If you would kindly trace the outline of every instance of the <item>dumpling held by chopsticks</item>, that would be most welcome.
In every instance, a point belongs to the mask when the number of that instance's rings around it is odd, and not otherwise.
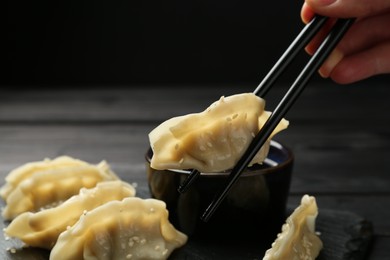
[[[196,169],[202,172],[218,172],[230,169],[236,164],[247,148],[252,140],[262,127],[270,115],[270,112],[264,111],[265,101],[252,93],[245,93],[222,98],[210,105],[205,111],[172,118],[164,122],[156,128],[149,134],[149,138],[154,155],[151,161],[151,167],[157,169]],[[283,119],[276,128],[268,140],[253,159],[251,165],[257,163],[262,163],[268,154],[270,139],[278,132],[288,127],[288,121]]]

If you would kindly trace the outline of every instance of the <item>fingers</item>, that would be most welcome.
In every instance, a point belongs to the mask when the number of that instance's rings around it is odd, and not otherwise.
[[[336,48],[324,63],[318,72],[324,77],[330,77],[338,83],[343,84],[351,83],[357,81],[379,74],[390,73],[390,30],[387,29],[390,22],[390,1],[384,0],[305,0],[301,10],[301,18],[306,24],[317,14],[333,18],[327,23],[307,46],[306,50],[309,54],[313,54],[328,33],[336,18],[342,18],[357,17],[357,22],[350,29]]]
[[[323,77],[327,77],[331,74],[333,69],[344,57],[349,56],[355,54],[359,52],[363,52],[375,45],[385,42],[390,39],[390,30],[388,30],[388,24],[390,24],[390,15],[382,15],[378,16],[372,17],[360,20],[353,25],[336,48],[324,63],[319,72]],[[312,42],[306,49],[315,48],[316,43]]]
[[[305,48],[305,50],[308,54],[313,55],[314,53],[321,44],[326,37],[329,33],[336,21],[336,19],[329,19],[320,30],[309,43]]]
[[[338,64],[345,56],[345,55],[340,49],[336,48],[331,54],[320,68],[318,72],[324,78],[328,78],[333,70]]]
[[[318,14],[330,17],[346,18],[355,17],[364,17],[374,15],[382,12],[385,10],[389,10],[390,6],[390,1],[385,0],[306,0],[305,4],[302,9],[301,14],[303,13],[302,17],[304,18],[303,21],[309,17],[310,11]],[[306,6],[310,7],[309,11]]]
[[[390,73],[390,41],[389,41],[371,48],[365,51],[350,55],[342,59],[334,68],[330,74],[330,77],[336,82],[340,84],[346,84],[358,81],[372,76],[386,73]]]
[[[304,23],[309,23],[307,22],[311,21],[315,14],[315,13],[311,8],[310,6],[305,3],[304,3],[301,10],[301,18]]]
[[[351,27],[337,47],[337,49],[345,55],[349,55],[357,52],[362,51],[381,42],[385,41],[390,40],[390,30],[387,28],[390,23],[390,13],[367,18],[359,20]]]

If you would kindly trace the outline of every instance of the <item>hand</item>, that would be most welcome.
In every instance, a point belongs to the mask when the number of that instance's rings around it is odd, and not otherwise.
[[[343,18],[356,17],[357,19],[341,41],[319,70],[320,75],[324,77],[329,77],[338,83],[345,84],[355,82],[376,75],[381,74],[390,73],[390,0],[306,0],[302,8],[301,13],[302,20],[306,23],[311,20],[315,13],[332,18],[329,22],[307,46],[306,51],[312,55],[327,33],[334,22],[336,18]]]

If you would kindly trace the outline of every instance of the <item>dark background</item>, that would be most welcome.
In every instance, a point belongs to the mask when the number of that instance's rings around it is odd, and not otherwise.
[[[155,0],[83,1],[72,0],[68,1],[6,1],[6,21],[1,23],[2,35],[1,61],[2,69],[0,84],[9,86],[22,85],[38,85],[42,86],[63,85],[69,86],[153,84],[184,84],[193,83],[206,85],[212,83],[257,84],[297,34],[303,26],[299,15],[302,1],[290,0],[281,1],[241,0],[213,0],[159,1]],[[281,81],[290,80],[295,73],[294,68]],[[306,56],[303,52],[300,61],[305,60]],[[320,80],[317,75],[313,80]]]
[[[299,14],[302,1],[287,0],[282,2],[253,0],[246,1],[232,0],[216,0],[158,1],[154,0],[86,1],[8,1],[6,22],[1,24],[3,28],[2,53],[6,56],[2,59],[3,71],[0,84],[5,85],[118,85],[168,83],[257,83],[279,56],[303,26]]]

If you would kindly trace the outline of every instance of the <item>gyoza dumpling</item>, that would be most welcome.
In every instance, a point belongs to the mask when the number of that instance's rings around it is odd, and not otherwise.
[[[318,214],[318,210],[315,198],[311,196],[304,195],[301,200],[301,205],[287,218],[286,222],[282,227],[282,231],[272,245],[272,248],[267,250],[263,260],[280,260],[289,259],[293,260],[308,259],[315,259],[318,255],[323,246],[322,242],[315,232],[315,221]]]
[[[240,158],[254,137],[262,127],[270,115],[269,112],[264,111],[265,101],[251,93],[245,93],[222,98],[215,102],[203,112],[172,118],[164,122],[153,130],[149,135],[151,146],[154,153],[151,162],[151,167],[157,169],[196,169],[202,172],[218,172],[232,168]],[[269,147],[269,139],[252,161],[251,164],[263,162],[268,153]],[[283,119],[279,124],[272,134],[273,135],[289,126],[287,121]]]
[[[61,156],[52,160],[46,159],[42,161],[32,162],[27,163],[13,170],[9,173],[5,179],[6,183],[0,189],[0,195],[5,201],[8,196],[16,187],[20,182],[37,172],[48,170],[52,170],[63,167],[74,166],[84,166],[89,164],[85,162],[68,156]]]
[[[154,199],[126,198],[120,202],[118,201],[111,201],[81,216],[80,220],[73,226],[61,234],[51,252],[50,256],[50,260],[109,259],[167,259],[173,250],[185,244],[187,240],[187,236],[175,229],[168,219],[168,213],[164,202]]]
[[[16,217],[4,231],[7,236],[17,238],[21,240],[25,243],[30,246],[45,248],[49,249],[53,247],[59,235],[69,226],[71,226],[78,221],[81,215],[107,202],[114,200],[121,200],[127,197],[131,197],[135,195],[135,190],[130,184],[120,181],[109,181],[107,182],[98,183],[96,187],[90,189],[82,188],[79,194],[72,197],[59,206],[41,211],[36,213],[26,212]]]
[[[96,165],[65,166],[53,169],[37,172],[26,178],[19,183],[8,196],[6,200],[7,204],[2,213],[4,218],[8,220],[14,218],[21,213],[29,211],[35,212],[45,208],[57,205],[74,195],[78,194],[80,189],[84,187],[89,188],[95,187],[97,183],[104,181],[117,180],[118,178],[110,169],[107,163],[104,161]]]

